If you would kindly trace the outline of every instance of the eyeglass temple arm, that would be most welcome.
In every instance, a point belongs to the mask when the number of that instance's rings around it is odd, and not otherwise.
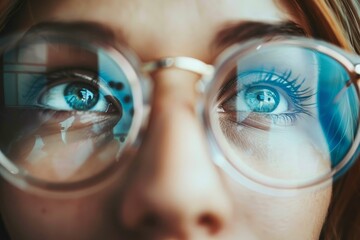
[[[334,102],[338,102],[344,93],[346,92],[347,88],[353,84],[357,84],[359,89],[360,87],[360,64],[356,64],[354,67],[354,71],[357,76],[355,80],[353,81],[351,80],[347,81],[345,85],[335,97],[334,100]]]

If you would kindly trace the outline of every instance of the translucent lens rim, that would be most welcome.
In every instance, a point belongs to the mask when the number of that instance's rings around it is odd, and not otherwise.
[[[356,67],[360,58],[347,53],[343,50],[326,42],[300,37],[286,37],[268,41],[261,39],[252,40],[243,44],[238,44],[231,47],[224,52],[218,59],[215,66],[215,74],[212,80],[207,84],[203,104],[203,120],[207,130],[207,135],[213,150],[214,160],[217,165],[234,178],[245,185],[262,192],[273,193],[291,193],[293,190],[306,189],[310,190],[316,187],[326,186],[341,175],[354,163],[358,147],[360,140],[359,119],[357,119],[357,128],[355,138],[351,147],[342,160],[327,173],[314,179],[294,182],[266,177],[250,169],[250,167],[243,167],[235,166],[236,159],[232,153],[233,151],[225,138],[216,125],[218,125],[212,114],[215,100],[222,83],[219,79],[224,79],[224,76],[229,72],[233,65],[230,63],[235,63],[240,58],[260,49],[279,46],[279,47],[288,46],[296,47],[316,51],[330,57],[343,66],[350,78],[350,82],[349,86],[353,86],[356,90],[356,95],[359,102],[359,87],[357,82],[360,74],[356,72]],[[217,150],[222,154],[215,154]]]
[[[211,81],[203,81],[205,85],[204,95],[199,107],[213,155],[213,161],[232,177],[253,189],[271,194],[275,192],[287,192],[300,189],[312,189],[318,186],[325,186],[343,173],[354,161],[354,156],[360,141],[359,118],[357,122],[358,126],[354,142],[343,160],[327,174],[311,181],[298,184],[289,184],[283,181],[272,181],[268,179],[264,180],[233,165],[234,159],[229,152],[229,146],[216,133],[213,120],[211,116],[212,102],[217,93],[217,79],[221,79],[228,71],[227,67],[229,63],[259,48],[265,48],[269,46],[295,46],[317,51],[331,57],[344,67],[350,77],[351,85],[355,87],[359,101],[359,87],[357,81],[360,75],[356,70],[358,66],[354,59],[359,60],[358,56],[347,55],[343,50],[325,42],[299,37],[289,37],[268,41],[261,39],[253,40],[245,43],[232,46],[220,55],[215,64],[215,72]],[[141,138],[141,133],[144,128],[150,106],[151,92],[151,82],[141,71],[141,63],[131,51],[125,47],[119,45],[113,46],[106,46],[95,43],[90,43],[86,40],[72,36],[65,36],[65,38],[71,42],[77,43],[81,42],[81,46],[91,49],[101,48],[120,66],[127,78],[133,90],[134,110],[133,122],[128,136],[128,140],[122,151],[134,152],[135,145]],[[59,197],[77,196],[97,190],[116,176],[113,172],[118,172],[119,163],[115,161],[99,174],[90,178],[76,182],[66,183],[56,183],[48,182],[34,178],[26,173],[23,169],[13,168],[13,163],[0,153],[0,172],[3,177],[16,186],[26,191],[39,193]],[[0,52],[7,48],[3,42],[8,42],[10,38],[0,40]],[[54,34],[50,36],[64,38],[63,34],[59,35]]]
[[[131,126],[124,146],[117,155],[124,154],[130,157],[134,151],[135,144],[138,140],[142,128],[144,124],[144,114],[149,104],[150,98],[150,94],[146,91],[146,87],[151,85],[146,77],[139,70],[139,61],[131,51],[119,45],[113,46],[87,42],[83,39],[72,36],[68,36],[63,34],[52,34],[45,40],[50,41],[65,41],[70,44],[78,45],[82,48],[91,51],[95,51],[100,48],[110,57],[123,72],[132,90],[134,113]],[[125,167],[128,161],[121,158],[117,158],[103,170],[94,176],[77,181],[65,183],[52,182],[36,178],[28,173],[25,169],[12,163],[9,159],[0,152],[0,172],[3,177],[16,186],[25,191],[59,197],[76,196],[92,192],[106,184],[116,177],[115,172],[119,172],[119,168]],[[5,43],[11,43],[10,48],[21,38],[22,34],[16,34],[0,41],[0,54],[5,51],[10,47]],[[29,43],[35,43],[38,41],[32,41]]]

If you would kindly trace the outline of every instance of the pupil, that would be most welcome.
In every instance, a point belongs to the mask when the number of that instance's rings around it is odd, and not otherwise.
[[[84,97],[82,91],[83,90],[79,90],[78,94],[78,98],[82,99]]]
[[[263,93],[259,93],[261,94],[257,95],[257,100],[260,101],[264,101],[265,97]]]
[[[81,83],[74,83],[69,85],[65,88],[64,93],[65,99],[68,105],[75,110],[85,111],[90,109],[95,106],[99,99],[99,97],[98,90],[91,86],[87,84]]]

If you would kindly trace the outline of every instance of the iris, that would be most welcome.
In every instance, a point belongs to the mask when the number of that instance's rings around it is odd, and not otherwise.
[[[76,83],[72,83],[74,84],[70,84],[65,88],[64,93],[64,95],[66,102],[72,109],[77,110],[84,111],[92,109],[97,103],[99,100],[99,95],[98,90],[92,87],[88,84]]]
[[[269,113],[274,111],[277,107],[279,105],[280,99],[279,93],[274,89],[270,87],[266,86],[254,86],[256,87],[251,87],[246,90],[244,95],[246,103],[253,112],[262,112]]]

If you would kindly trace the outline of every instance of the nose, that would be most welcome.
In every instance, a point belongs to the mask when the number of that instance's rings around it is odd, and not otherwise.
[[[195,110],[195,103],[197,95],[194,89],[198,76],[179,70],[162,70],[155,75],[155,87],[152,113],[145,138],[134,163],[137,167],[123,195],[124,197],[119,207],[119,217],[123,227],[134,233],[143,233],[147,238],[160,239],[207,239],[217,236],[224,228],[231,217],[232,205],[230,198],[217,169],[213,164],[207,148],[205,134]]]

